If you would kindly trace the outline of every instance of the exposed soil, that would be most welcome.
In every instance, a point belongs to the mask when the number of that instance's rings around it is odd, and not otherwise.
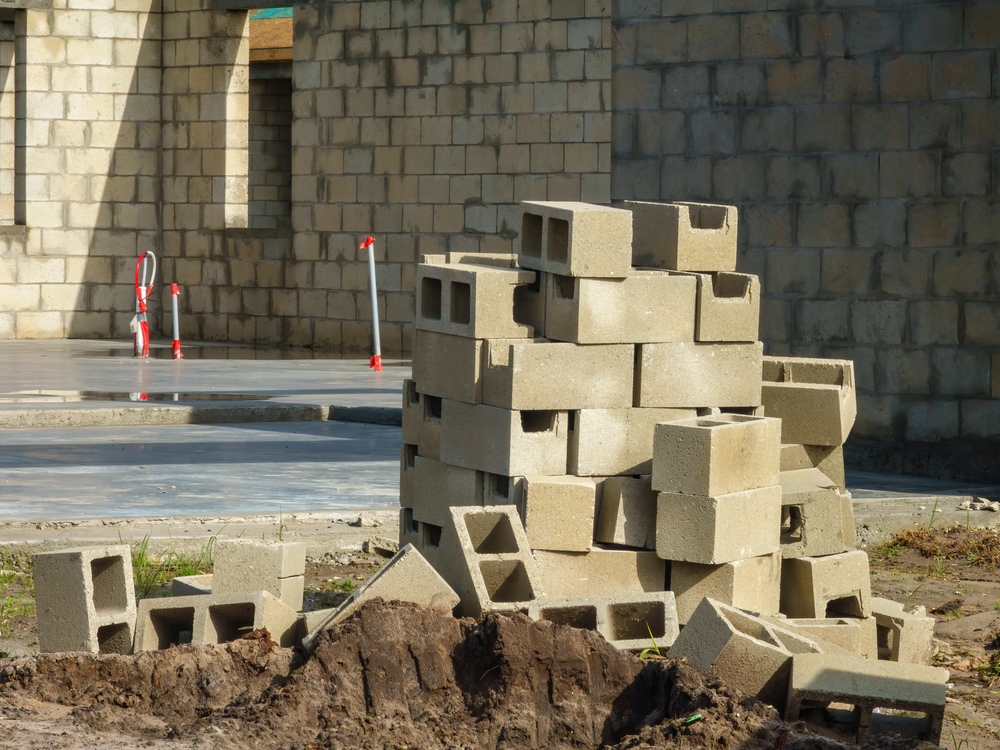
[[[105,743],[109,729],[119,744],[135,738],[154,747],[198,748],[392,748],[658,748],[738,750],[834,750],[845,745],[813,734],[804,724],[784,725],[774,709],[714,681],[706,681],[684,662],[673,660],[643,661],[613,648],[595,633],[516,616],[488,615],[480,622],[453,619],[411,605],[374,600],[361,608],[355,617],[321,635],[316,653],[304,663],[257,632],[252,639],[214,647],[183,647],[132,656],[43,655],[0,662],[0,724],[24,733],[38,715],[49,729],[61,724],[69,735],[29,734],[39,748],[128,747]],[[883,738],[864,746],[870,750],[910,750],[921,743]],[[54,719],[52,704],[74,708]],[[686,723],[696,713],[703,718]]]
[[[334,748],[663,748],[735,750],[831,750],[848,746],[849,736],[817,715],[788,727],[774,709],[714,681],[707,681],[684,663],[671,660],[643,661],[615,650],[595,634],[518,617],[488,616],[481,622],[451,619],[408,605],[375,602],[323,636],[316,653],[308,660],[261,637],[216,647],[184,647],[133,656],[44,655],[0,660],[0,748],[59,750],[146,748],[252,748],[300,750]],[[963,529],[905,536],[871,552],[873,594],[939,610],[935,663],[951,669],[952,683],[942,745],[950,750],[1000,749],[1000,574],[985,553],[996,532]],[[28,560],[6,559],[5,568],[22,574],[4,577],[4,594],[23,609],[0,618],[0,650],[30,655],[38,649]],[[352,553],[349,559],[307,564],[306,601],[311,608],[334,606],[356,585],[363,584],[381,559]],[[881,737],[867,744],[868,750],[900,750],[921,747],[920,742]],[[688,725],[683,721],[699,712],[702,718]]]

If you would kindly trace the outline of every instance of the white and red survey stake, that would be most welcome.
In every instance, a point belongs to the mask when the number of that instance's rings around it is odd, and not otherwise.
[[[135,272],[136,306],[136,313],[130,324],[130,329],[134,335],[134,357],[149,358],[149,333],[146,301],[153,288],[156,271],[156,257],[151,251],[146,251],[137,261]],[[147,263],[147,256],[152,259],[152,271],[147,285],[146,281]],[[142,280],[140,285],[140,265],[142,274]]]
[[[360,247],[362,249],[368,248],[368,256],[370,276],[370,291],[373,321],[374,345],[374,354],[370,359],[370,367],[376,371],[382,371],[378,311],[376,285],[376,277],[374,255],[374,238],[369,235]]]

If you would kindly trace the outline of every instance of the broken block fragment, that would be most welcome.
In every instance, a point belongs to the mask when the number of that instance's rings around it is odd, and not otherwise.
[[[856,550],[828,556],[785,559],[782,565],[781,594],[781,612],[791,618],[821,618],[845,615],[864,619],[871,615],[871,594],[869,560],[865,551]]]
[[[782,422],[782,443],[811,445],[840,446],[846,441],[857,415],[853,362],[846,360],[834,360],[786,357],[765,357],[763,363],[762,403],[767,416],[780,418]]]
[[[90,653],[131,654],[136,617],[136,606],[130,548],[126,545],[77,548],[41,553],[32,556],[35,597],[39,634],[39,652],[44,653],[75,651]]]
[[[521,216],[520,251],[518,258],[521,267],[566,276],[608,278],[625,276],[631,271],[632,214],[627,210],[579,202],[525,202],[520,203]]]
[[[626,201],[621,206],[632,212],[632,265],[683,271],[708,272],[730,272],[735,270],[737,253],[738,209],[734,206],[694,203],[661,203]]]

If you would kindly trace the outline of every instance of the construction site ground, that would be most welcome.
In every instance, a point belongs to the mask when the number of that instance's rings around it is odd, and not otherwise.
[[[391,362],[381,374],[368,371],[367,360],[315,359],[310,353],[262,352],[244,347],[190,347],[191,359],[172,362],[161,344],[150,361],[133,361],[124,342],[0,342],[0,408],[0,653],[0,748],[391,747],[605,747],[834,748],[811,732],[847,740],[847,734],[813,716],[808,724],[784,727],[773,711],[668,661],[647,666],[609,649],[596,635],[499,617],[477,625],[407,608],[375,606],[335,631],[310,661],[258,639],[219,647],[187,647],[133,657],[38,656],[29,555],[64,547],[127,543],[154,568],[165,559],[201,562],[216,535],[302,540],[307,543],[307,607],[331,607],[368,578],[384,558],[361,551],[371,536],[397,538],[400,384],[409,374],[408,362]],[[1000,748],[1000,663],[994,650],[1000,630],[1000,585],[990,545],[1000,513],[960,510],[963,499],[1000,499],[1000,488],[848,471],[861,547],[871,555],[873,594],[934,609],[941,646],[935,661],[953,671],[942,746],[956,750]],[[398,670],[399,684],[371,693],[373,675]],[[660,700],[661,714],[628,691],[643,684]],[[931,526],[931,536],[898,539],[899,532]],[[518,710],[534,717],[532,728],[509,714]],[[549,644],[525,655],[524,641]],[[870,747],[917,747],[880,740]],[[704,717],[688,726],[679,720],[697,713]],[[565,685],[566,696],[549,693],[555,684]],[[593,679],[598,663],[607,681]]]

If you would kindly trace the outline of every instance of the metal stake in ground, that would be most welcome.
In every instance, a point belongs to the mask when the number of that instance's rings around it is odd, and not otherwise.
[[[172,347],[174,359],[184,358],[181,352],[181,346],[179,332],[179,324],[178,303],[177,299],[180,295],[179,287],[176,283],[172,283],[171,288],[172,308],[173,338]]]
[[[362,249],[368,248],[368,255],[370,278],[370,292],[372,309],[374,342],[374,355],[370,360],[370,367],[376,371],[382,371],[380,343],[378,309],[377,298],[375,264],[374,257],[374,238],[369,236],[360,247]]]
[[[146,315],[147,310],[146,301],[153,288],[153,283],[156,273],[156,262],[155,255],[150,251],[146,251],[137,261],[135,272],[136,306],[136,314],[130,324],[130,329],[134,335],[134,357],[141,357],[145,358],[149,356],[149,336],[148,321]],[[152,257],[152,270],[148,286],[146,282],[147,256]],[[140,286],[140,265],[142,273],[142,281]]]

